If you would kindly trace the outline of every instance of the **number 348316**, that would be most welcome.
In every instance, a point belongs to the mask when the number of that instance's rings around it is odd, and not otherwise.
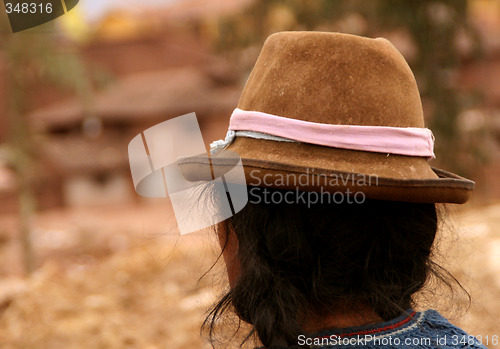
[[[15,13],[22,14],[20,13],[26,14],[30,13],[33,14],[40,13],[38,14],[45,13],[52,13],[53,10],[51,2],[45,3],[17,3],[15,4],[7,2],[6,4],[5,2],[6,10],[7,14]]]

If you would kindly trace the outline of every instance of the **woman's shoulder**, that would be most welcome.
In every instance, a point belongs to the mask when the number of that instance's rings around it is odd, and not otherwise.
[[[439,348],[443,349],[452,348],[486,348],[477,338],[469,335],[463,330],[452,324],[436,310],[432,309],[420,312],[409,311],[395,319],[379,324],[337,330],[328,330],[309,336],[298,336],[298,345],[308,345],[315,348],[329,349],[338,348],[362,348],[366,349],[385,348],[426,348],[430,349]]]
[[[422,325],[417,330],[408,334],[419,334],[424,338],[432,338],[431,345],[426,347],[430,348],[479,348],[486,349],[479,339],[469,334],[464,330],[452,324],[436,310],[429,309],[427,311],[420,313],[422,317]]]

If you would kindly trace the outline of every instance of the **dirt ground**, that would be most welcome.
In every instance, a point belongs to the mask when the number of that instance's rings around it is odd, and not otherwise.
[[[223,267],[219,262],[206,276],[202,277],[216,259],[218,248],[214,237],[208,232],[179,236],[173,223],[169,203],[164,201],[149,201],[142,204],[52,211],[42,213],[34,221],[34,243],[40,267],[28,278],[21,277],[19,249],[15,236],[16,222],[13,216],[0,216],[0,349],[43,348],[142,348],[148,349],[165,348],[210,348],[199,332],[206,311],[226,285]],[[436,258],[457,277],[470,293],[473,300],[469,309],[465,296],[459,292],[453,294],[439,286],[430,285],[427,291],[421,294],[421,308],[433,307],[439,310],[454,323],[466,329],[470,333],[485,338],[500,335],[498,316],[500,312],[500,204],[484,207],[470,207],[460,211],[452,207],[448,213],[448,221],[439,238]],[[489,348],[500,347],[490,343]]]

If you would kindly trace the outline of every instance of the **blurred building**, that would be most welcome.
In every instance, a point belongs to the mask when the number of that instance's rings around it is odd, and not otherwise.
[[[489,145],[486,164],[478,172],[478,183],[479,194],[488,198],[498,199],[500,195],[500,184],[498,180],[500,176],[500,2],[488,0],[469,1],[471,25],[476,29],[482,44],[482,57],[477,60],[463,59],[459,83],[464,87],[476,91],[481,101],[480,108],[463,110],[459,118],[460,126],[467,131],[476,132],[482,130],[492,136],[492,141]]]
[[[129,141],[142,131],[167,119],[195,111],[207,143],[220,135],[217,129],[227,127],[227,118],[236,104],[239,96],[239,89],[229,85],[222,84],[201,69],[194,67],[184,67],[131,75],[120,79],[106,90],[96,96],[91,110],[87,110],[77,101],[64,102],[35,112],[32,116],[36,127],[47,135],[43,151],[43,186],[45,193],[41,193],[40,201],[48,206],[79,205],[126,202],[135,197],[130,175],[127,150]],[[47,201],[50,196],[51,202]]]
[[[224,135],[228,118],[237,103],[241,89],[237,73],[221,57],[214,54],[207,43],[206,30],[217,17],[239,10],[251,1],[246,0],[217,2],[209,5],[201,0],[181,2],[163,9],[139,9],[135,12],[122,11],[111,13],[95,26],[90,41],[80,46],[80,53],[88,64],[99,67],[111,74],[112,78],[108,87],[96,93],[87,105],[73,97],[68,98],[59,92],[42,90],[40,99],[33,104],[39,107],[31,113],[30,118],[36,131],[43,135],[35,181],[35,189],[39,208],[117,203],[137,200],[130,175],[127,150],[128,142],[140,132],[162,121],[191,112],[196,112],[206,144]],[[0,212],[15,212],[17,208],[15,190],[15,179],[8,169],[0,167]]]

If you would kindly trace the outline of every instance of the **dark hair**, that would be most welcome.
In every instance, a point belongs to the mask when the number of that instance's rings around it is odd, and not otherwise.
[[[314,313],[326,308],[333,317],[339,304],[350,305],[367,304],[384,320],[393,319],[414,306],[414,294],[422,288],[431,273],[439,273],[439,269],[430,259],[431,251],[438,225],[438,215],[434,204],[410,203],[373,200],[366,200],[363,204],[343,203],[339,204],[323,203],[249,202],[245,208],[219,226],[221,232],[234,232],[238,242],[238,275],[232,288],[215,304],[203,325],[213,339],[217,320],[228,310],[233,308],[239,318],[252,325],[253,329],[244,342],[256,334],[266,348],[298,348],[297,336],[304,333],[301,320]],[[268,193],[282,190],[267,188]],[[255,186],[252,190],[252,198],[256,196]]]

